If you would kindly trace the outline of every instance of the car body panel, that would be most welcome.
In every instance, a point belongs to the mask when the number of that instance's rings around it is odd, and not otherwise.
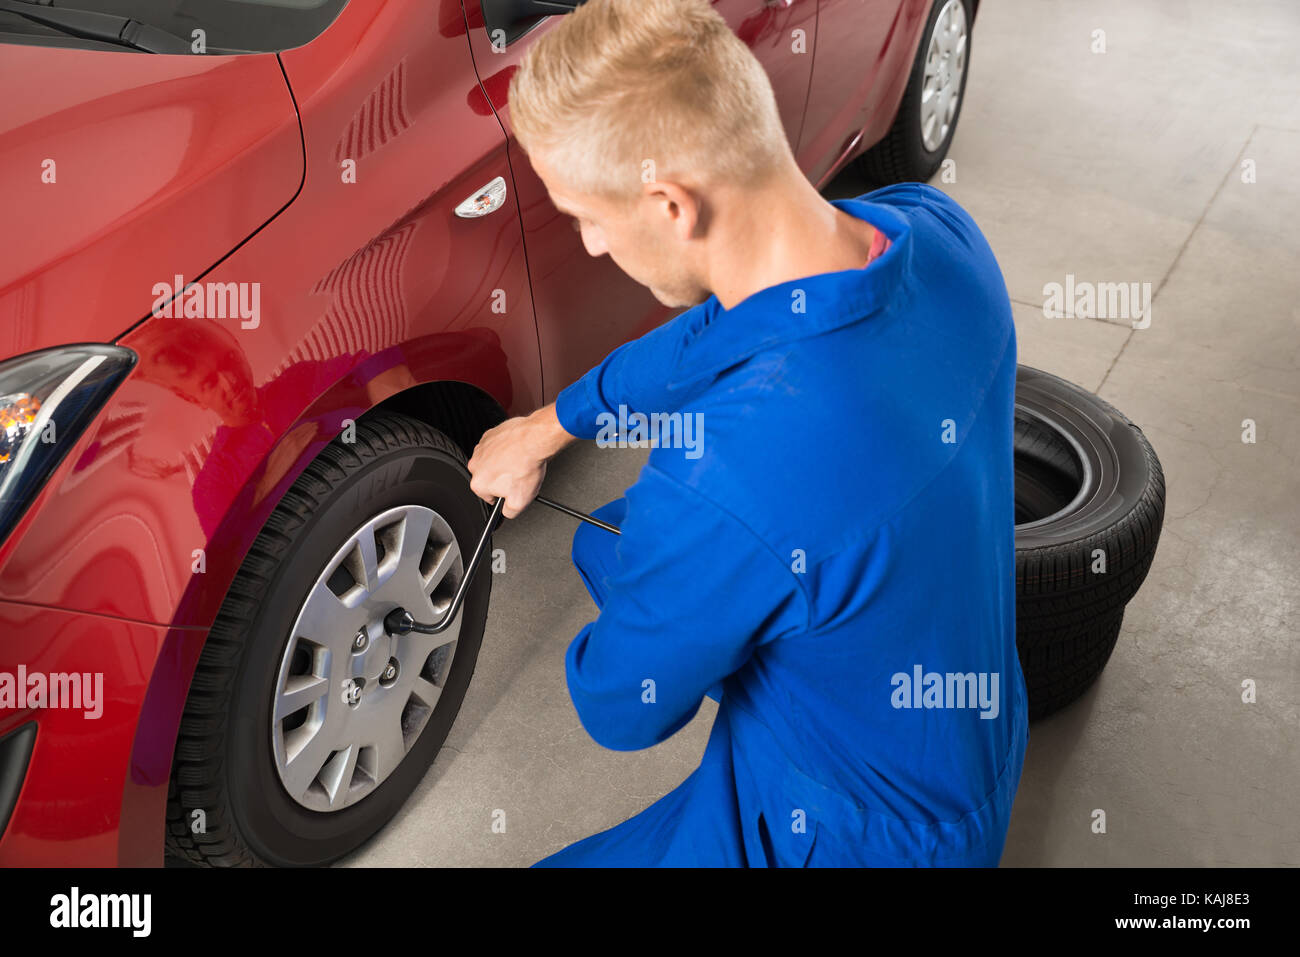
[[[16,355],[49,346],[86,341],[109,341],[150,312],[157,297],[154,284],[198,277],[281,210],[297,192],[304,172],[301,138],[293,101],[276,57],[272,54],[222,58],[138,55],[96,50],[6,45],[0,60],[0,88],[21,92],[0,109],[0,183],[4,183],[5,228],[0,236],[0,356]]]
[[[0,842],[0,861],[7,866],[46,866],[57,863],[97,866],[134,863],[161,864],[161,806],[155,801],[150,815],[152,832],[128,841],[121,827],[128,771],[136,772],[130,759],[137,727],[138,704],[157,675],[156,662],[169,630],[165,627],[0,601],[0,672],[102,674],[100,715],[86,708],[13,707],[0,710],[0,737],[35,718],[39,726],[22,791]],[[170,761],[153,765],[155,791],[161,789],[164,805]],[[168,728],[143,725],[144,734],[166,735]],[[172,728],[170,740],[158,743],[170,757],[176,731]],[[189,639],[200,644],[204,633],[195,632]]]

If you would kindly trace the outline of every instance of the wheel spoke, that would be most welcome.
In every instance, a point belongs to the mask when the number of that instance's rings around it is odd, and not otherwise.
[[[922,115],[922,126],[921,130],[923,138],[927,143],[933,142],[933,134],[936,123],[936,112],[932,104],[928,110],[924,111]]]
[[[379,574],[376,541],[373,527],[368,527],[356,538],[357,554],[359,560],[352,570],[354,576],[368,596],[376,590],[379,584]]]
[[[286,764],[282,771],[286,790],[297,799],[301,799],[322,769],[332,750],[322,728],[299,729],[307,735],[305,742],[293,752],[288,754]],[[289,738],[297,736],[297,731],[286,736],[286,750],[288,750]]]
[[[355,745],[350,745],[344,750],[337,752],[319,773],[319,778],[327,793],[330,809],[336,809],[345,805],[353,775],[356,767],[359,748]]]
[[[432,513],[423,511],[405,515],[402,523],[401,540],[399,551],[401,567],[405,569],[412,568],[418,569],[422,561],[425,548],[430,536],[433,522]]]
[[[383,720],[375,722],[375,727],[379,736],[374,742],[375,762],[375,779],[381,781],[394,771],[406,754],[406,747],[400,721],[400,712],[393,712],[383,717]]]
[[[412,695],[422,702],[432,711],[442,693],[441,688],[421,676],[417,678],[412,689]]]
[[[348,604],[338,597],[329,586],[323,577],[311,591],[299,616],[293,637],[309,639],[337,652],[347,652],[360,622],[364,620],[364,613],[360,613],[357,604]]]
[[[432,568],[427,576],[422,576],[422,583],[426,594],[428,594],[441,583],[446,576],[452,569],[460,556],[459,551],[454,542],[441,552]]]
[[[330,682],[327,678],[314,675],[291,676],[286,682],[284,690],[277,696],[273,719],[277,723],[324,697],[328,692]]]

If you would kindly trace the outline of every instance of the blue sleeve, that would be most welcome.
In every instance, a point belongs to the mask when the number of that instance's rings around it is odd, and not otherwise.
[[[625,406],[628,412],[662,412],[671,408],[672,399],[665,388],[676,365],[677,352],[687,329],[698,319],[705,304],[701,304],[682,313],[640,337],[623,344],[611,352],[595,367],[560,392],[556,398],[556,414],[561,425],[569,434],[582,439],[594,439],[601,430],[597,419],[602,413],[617,417],[619,404]]]
[[[694,717],[705,694],[738,669],[762,643],[806,627],[808,607],[798,575],[739,520],[680,482],[648,464],[627,494],[628,507],[617,548],[619,571],[607,580],[608,594],[598,619],[582,628],[566,653],[566,675],[571,697],[584,728],[600,744],[615,751],[647,748],[671,736]]]

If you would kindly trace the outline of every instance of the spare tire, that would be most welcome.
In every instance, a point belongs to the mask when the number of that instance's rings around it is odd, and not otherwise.
[[[1102,671],[1115,644],[1124,608],[1145,579],[1155,553],[1164,515],[1165,481],[1158,458],[1140,429],[1100,397],[1049,373],[1020,365],[1016,386],[1014,451],[1015,468],[1017,644],[1028,693],[1031,720],[1046,716],[1079,697]]]

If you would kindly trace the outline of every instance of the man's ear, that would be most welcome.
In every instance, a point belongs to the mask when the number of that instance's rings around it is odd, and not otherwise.
[[[682,241],[699,237],[703,211],[700,198],[694,190],[671,181],[653,181],[643,184],[642,201],[649,204],[654,216],[660,216]]]

